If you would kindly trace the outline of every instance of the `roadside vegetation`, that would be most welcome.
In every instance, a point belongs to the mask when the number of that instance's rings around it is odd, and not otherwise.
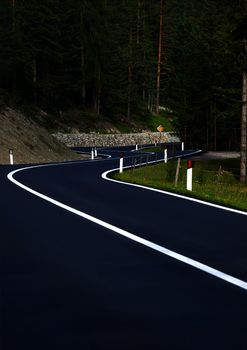
[[[175,177],[177,165],[177,160],[170,160],[167,164],[161,163],[154,165],[150,165],[139,167],[134,166],[130,169],[123,172],[123,174],[115,173],[114,178],[122,181],[129,182],[178,193],[189,196],[230,207],[247,211],[247,183],[239,183],[239,159],[228,159],[224,160],[212,160],[208,161],[204,160],[195,162],[193,170],[193,191],[186,191],[187,160],[181,160],[177,185],[175,187]]]
[[[54,138],[51,134],[59,132],[65,133],[94,132],[106,134],[111,134],[140,132],[144,131],[148,132],[157,131],[157,126],[161,124],[165,126],[165,131],[174,131],[170,118],[169,113],[162,111],[160,115],[149,113],[137,116],[132,121],[128,121],[124,116],[119,116],[118,122],[114,122],[111,118],[100,117],[88,110],[81,109],[72,109],[68,111],[52,112],[47,113],[33,105],[25,104],[19,107],[10,101],[8,104],[1,103],[1,95],[0,98],[0,145],[1,149],[0,156],[0,164],[9,164],[9,150],[13,148],[14,156],[14,161],[16,164],[25,163],[38,163],[71,160],[80,160],[88,157],[76,154],[69,149]]]
[[[133,118],[130,120],[121,114],[117,116],[108,115],[110,116],[99,115],[87,109],[79,108],[70,109],[66,111],[47,113],[45,118],[36,118],[41,112],[37,109],[26,106],[24,112],[44,127],[51,132],[63,132],[67,133],[84,132],[82,133],[96,132],[105,134],[112,133],[131,133],[147,131],[148,132],[156,132],[159,125],[162,124],[166,131],[174,131],[173,118],[169,113],[162,111],[158,114],[145,111],[139,114],[133,115]]]

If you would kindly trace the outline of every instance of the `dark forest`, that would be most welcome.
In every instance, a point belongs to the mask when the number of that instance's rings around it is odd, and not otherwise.
[[[160,107],[172,114],[175,126],[181,133],[187,143],[192,142],[206,149],[236,149],[240,147],[241,123],[243,104],[243,81],[246,76],[246,1],[185,0],[157,0],[152,2],[145,0],[62,0],[0,0],[0,89],[1,99],[7,102],[11,99],[20,103],[32,104],[46,111],[59,111],[74,108],[89,110],[98,115],[106,115],[114,120],[119,114],[130,120],[135,115],[141,115],[145,118],[146,113],[159,113]]]

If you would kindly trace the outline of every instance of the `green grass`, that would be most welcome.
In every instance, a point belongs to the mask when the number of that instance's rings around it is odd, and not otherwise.
[[[157,132],[157,128],[159,125],[163,125],[165,129],[165,131],[174,131],[174,128],[170,120],[170,118],[169,114],[162,112],[158,115],[157,115],[153,113],[149,113],[145,112],[146,113],[139,113],[141,114],[131,116],[130,123],[130,124],[122,122],[121,123],[118,119],[114,121],[114,125],[118,128],[120,132],[125,133],[131,133],[135,127],[152,130],[150,131],[154,132]]]
[[[162,112],[161,111],[159,115],[153,114],[150,113],[141,118],[142,120],[145,124],[147,128],[154,132],[157,132],[157,128],[159,125],[163,125],[165,129],[165,131],[174,131],[174,128],[170,120],[171,116],[168,113]],[[136,120],[139,120],[137,119],[139,118],[135,117]]]
[[[158,147],[154,147],[144,148],[145,153],[146,152],[151,152],[155,153],[164,152],[164,149],[161,148],[157,146]]]
[[[223,205],[247,211],[247,184],[239,184],[239,160],[233,159],[235,160],[207,161],[200,161],[196,162],[193,172],[193,191],[186,191],[186,181],[187,165],[185,160],[181,161],[178,184],[175,188],[175,175],[177,163],[176,160],[170,161],[166,164],[162,163],[155,165],[145,166],[129,170],[125,170],[123,174],[115,173],[114,178],[124,181],[134,183],[178,193]]]

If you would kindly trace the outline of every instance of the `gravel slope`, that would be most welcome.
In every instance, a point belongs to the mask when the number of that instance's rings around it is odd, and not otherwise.
[[[0,164],[9,164],[9,149],[13,149],[14,157],[14,162],[19,164],[30,163],[34,163],[51,162],[82,159],[82,156],[74,153],[64,145],[59,142],[43,128],[38,125],[32,120],[28,118],[21,113],[11,108],[6,108],[0,112]]]

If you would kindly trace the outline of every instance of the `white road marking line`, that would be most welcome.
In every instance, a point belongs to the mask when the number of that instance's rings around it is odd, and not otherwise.
[[[105,180],[113,182],[122,184],[124,185],[136,187],[151,191],[156,192],[175,197],[202,204],[208,206],[227,211],[242,215],[247,216],[247,212],[227,207],[202,200],[191,197],[189,197],[182,195],[154,188],[149,187],[147,186],[135,184],[118,180],[110,178],[107,176],[111,173],[118,171],[118,168],[117,168],[106,171],[100,176]],[[154,161],[147,163],[149,164],[161,162],[164,160],[162,159],[163,160]],[[135,166],[138,167],[146,164],[146,162],[142,163]],[[132,167],[131,165],[130,166],[126,166],[122,169],[128,169]],[[192,154],[187,154],[186,157]],[[178,156],[177,156],[173,158],[178,158]],[[167,158],[170,159],[172,158]]]
[[[19,169],[13,171],[8,174],[7,177],[10,181],[19,187],[36,196],[72,213],[92,222],[116,233],[129,239],[161,253],[174,259],[184,263],[218,278],[241,288],[247,291],[247,283],[244,281],[227,274],[190,258],[182,255],[157,244],[142,238],[129,232],[117,227],[102,220],[92,216],[58,201],[32,189],[13,178],[15,174],[22,171],[42,167],[42,164],[37,166],[32,166]],[[50,166],[55,166],[60,164],[53,164],[49,165],[45,165],[45,167]],[[102,175],[109,173],[109,171]]]
[[[97,157],[101,157],[112,158],[112,156],[107,154],[105,154],[97,153]],[[89,155],[90,157],[91,152],[76,151],[73,151],[78,154],[82,154]]]

